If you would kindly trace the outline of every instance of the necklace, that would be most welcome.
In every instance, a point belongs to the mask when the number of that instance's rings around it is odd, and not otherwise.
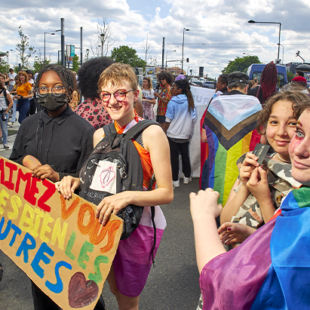
[[[277,152],[277,158],[278,156],[279,160],[285,163],[289,163],[290,165],[291,162],[282,158]]]

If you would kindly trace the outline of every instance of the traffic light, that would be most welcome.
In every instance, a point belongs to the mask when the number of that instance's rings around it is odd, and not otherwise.
[[[188,59],[187,57],[186,62],[189,62],[189,58]]]

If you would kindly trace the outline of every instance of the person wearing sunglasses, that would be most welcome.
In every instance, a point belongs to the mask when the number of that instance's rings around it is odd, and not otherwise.
[[[162,87],[160,92],[154,92],[154,96],[159,99],[158,100],[158,108],[157,112],[156,121],[162,126],[163,126],[165,122],[165,118],[168,102],[170,101],[171,97],[171,93],[170,86],[173,82],[174,78],[172,74],[168,72],[162,71],[157,76],[158,80],[160,83],[161,87]]]

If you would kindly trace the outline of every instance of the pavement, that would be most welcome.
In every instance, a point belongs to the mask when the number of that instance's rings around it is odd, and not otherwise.
[[[140,298],[140,310],[148,309],[155,310],[195,310],[197,306],[200,293],[199,284],[199,275],[196,263],[193,229],[189,207],[189,193],[193,191],[197,192],[199,189],[199,179],[193,179],[193,181],[187,185],[182,184],[182,179],[180,188],[175,188],[175,197],[173,202],[169,205],[163,205],[162,209],[166,218],[167,226],[155,259],[155,267],[152,267],[145,287]],[[34,310],[33,306],[30,281],[24,272],[19,269],[0,249],[0,262],[2,263],[4,271],[3,279],[0,283],[0,309],[13,310]],[[106,282],[102,293],[106,303],[107,310],[118,310],[116,300],[109,290],[109,286]],[[5,150],[0,145],[0,156],[7,158],[10,156],[12,148],[16,135],[10,135],[8,144],[11,150]],[[18,130],[19,124],[16,122],[11,130]]]

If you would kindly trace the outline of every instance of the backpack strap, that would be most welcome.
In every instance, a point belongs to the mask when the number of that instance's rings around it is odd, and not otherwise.
[[[154,230],[154,241],[152,251],[151,249],[152,261],[155,268],[154,253],[156,246],[156,232],[155,215],[155,207],[153,206],[151,206],[151,219]],[[148,191],[151,191],[156,180],[155,178],[155,174],[154,173],[151,179],[148,187]]]
[[[156,125],[160,126],[158,123],[152,120],[144,120],[140,121],[126,132],[124,135],[126,138],[127,139],[132,139],[142,132],[148,127],[152,125]]]
[[[123,135],[117,133],[115,128],[114,123],[112,123],[110,124],[103,127],[103,128],[105,135],[106,139],[107,138],[110,145],[112,149],[116,147],[117,147],[120,142]],[[118,140],[115,141],[116,137],[118,137]]]

